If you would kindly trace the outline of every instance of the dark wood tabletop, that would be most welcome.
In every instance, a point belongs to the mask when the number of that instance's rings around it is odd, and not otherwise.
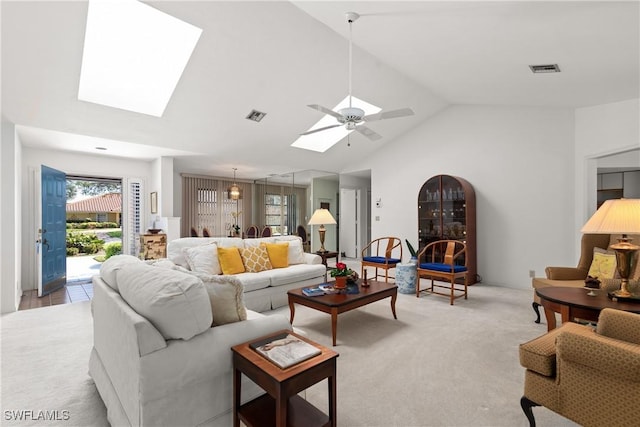
[[[545,309],[545,316],[547,319],[548,330],[555,329],[555,317],[554,313],[560,313],[562,317],[562,322],[571,321],[575,318],[579,318],[591,321],[597,321],[600,311],[605,308],[611,308],[636,313],[640,313],[640,301],[636,302],[630,301],[615,301],[607,296],[607,292],[603,290],[595,290],[596,296],[588,296],[590,289],[585,288],[567,287],[552,287],[536,288],[536,293],[541,299],[541,304]]]

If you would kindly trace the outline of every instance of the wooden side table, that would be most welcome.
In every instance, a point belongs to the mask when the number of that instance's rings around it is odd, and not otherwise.
[[[338,353],[290,331],[285,330],[232,347],[234,376],[233,381],[233,426],[240,427],[240,420],[248,427],[275,426],[279,427],[296,426],[312,427],[317,426],[336,426],[336,361]],[[250,343],[279,335],[286,332],[321,349],[321,354],[285,369],[281,369],[251,348]],[[296,394],[326,378],[328,379],[329,415],[325,414]],[[242,373],[267,392],[267,393],[241,405],[241,379]]]
[[[334,258],[336,258],[336,262],[338,262],[338,252],[333,251],[321,252],[317,251],[316,254],[319,255],[322,259],[322,263],[326,266],[324,267],[328,267],[327,263],[327,259]]]

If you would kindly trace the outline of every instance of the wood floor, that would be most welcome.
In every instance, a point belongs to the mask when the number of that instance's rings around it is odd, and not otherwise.
[[[24,291],[18,310],[24,310],[55,305],[71,303],[91,300],[93,296],[93,284],[89,282],[78,284],[69,284],[62,288],[48,295],[39,298],[36,290]]]

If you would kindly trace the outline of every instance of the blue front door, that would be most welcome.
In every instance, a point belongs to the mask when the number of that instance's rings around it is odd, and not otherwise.
[[[46,295],[66,285],[66,173],[41,165],[41,194],[42,218],[41,241],[41,257],[42,279],[38,291],[39,296]]]

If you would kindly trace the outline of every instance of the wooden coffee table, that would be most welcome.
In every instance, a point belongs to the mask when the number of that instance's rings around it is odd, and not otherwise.
[[[302,288],[295,289],[288,291],[288,300],[290,311],[290,323],[293,324],[295,312],[295,304],[306,306],[323,312],[331,314],[332,336],[332,342],[334,347],[336,345],[337,327],[337,315],[391,296],[391,308],[394,318],[397,319],[395,304],[397,297],[397,285],[393,283],[388,283],[371,280],[368,280],[369,286],[365,287],[359,286],[359,294],[347,294],[343,291],[339,294],[330,294],[310,297],[303,294]]]
[[[640,313],[640,303],[618,301],[614,301],[607,296],[607,292],[603,290],[595,290],[597,296],[588,296],[589,289],[584,288],[566,287],[546,287],[536,289],[536,293],[540,298],[541,304],[544,308],[548,329],[550,331],[556,327],[555,313],[560,313],[562,323],[578,318],[590,321],[597,321],[601,310],[605,308],[611,308],[636,313]]]

